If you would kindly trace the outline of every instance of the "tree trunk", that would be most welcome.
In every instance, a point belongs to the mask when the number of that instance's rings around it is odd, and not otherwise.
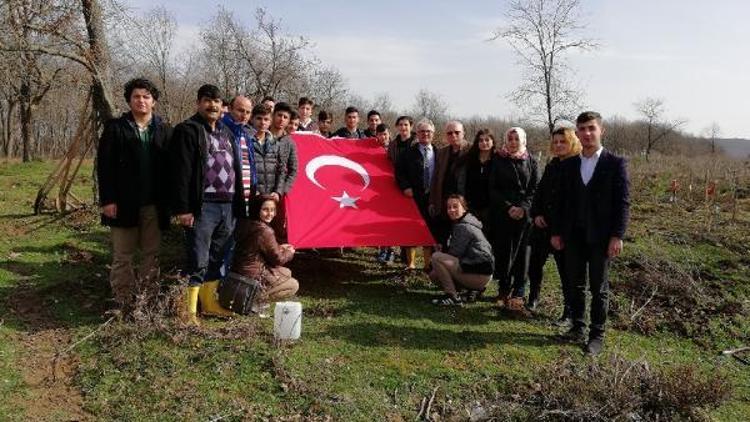
[[[21,98],[19,112],[21,127],[22,151],[22,162],[31,162],[31,125],[32,113],[30,100],[28,96],[29,90],[29,86],[24,83],[21,88]]]
[[[101,5],[98,0],[82,0],[82,8],[84,16],[92,59],[91,60],[95,70],[92,75],[92,98],[97,126],[97,128],[102,126],[104,122],[112,118],[114,114],[114,103],[111,97],[110,66],[110,62],[106,47],[105,28],[102,16],[102,10]]]

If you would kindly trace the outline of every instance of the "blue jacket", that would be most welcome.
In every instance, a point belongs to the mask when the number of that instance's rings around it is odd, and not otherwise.
[[[251,182],[253,192],[257,191],[257,185],[258,181],[257,174],[255,156],[252,141],[253,135],[251,132],[251,128],[245,125],[236,123],[229,113],[225,113],[222,119],[222,121],[233,134],[234,136],[234,156],[235,162],[240,163],[239,172],[236,176],[242,182],[242,165],[241,138],[244,137],[246,141],[246,145],[248,149],[248,156],[250,164],[251,174]],[[244,197],[243,195],[239,195],[241,201]],[[243,186],[241,182],[239,186]]]

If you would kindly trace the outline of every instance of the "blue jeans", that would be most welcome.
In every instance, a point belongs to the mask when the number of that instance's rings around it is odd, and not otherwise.
[[[185,229],[185,236],[187,256],[187,266],[184,272],[189,278],[189,286],[199,286],[205,281],[221,279],[221,271],[228,249],[231,245],[230,241],[234,228],[235,223],[232,210],[232,203],[204,202],[201,209],[201,215],[195,219],[193,227]]]

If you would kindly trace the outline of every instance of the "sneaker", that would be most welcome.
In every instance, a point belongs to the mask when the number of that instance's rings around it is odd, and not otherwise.
[[[460,297],[456,296],[446,295],[444,297],[438,298],[432,300],[432,303],[436,305],[447,306],[463,306],[463,302]]]
[[[603,338],[599,337],[590,338],[585,348],[585,353],[590,356],[595,356],[602,352],[603,346]]]
[[[554,324],[556,326],[562,328],[568,328],[572,327],[573,323],[572,319],[566,316],[567,315],[562,315]]]
[[[528,311],[535,314],[538,309],[538,300],[534,299],[530,299],[526,304],[525,306]]]
[[[383,251],[378,252],[376,259],[378,263],[382,264],[386,264],[387,262],[387,251],[385,250],[381,250]]]
[[[586,339],[584,331],[581,329],[575,328],[571,328],[571,329],[559,335],[559,340],[570,343],[583,343]]]
[[[481,289],[477,290],[473,289],[468,289],[464,291],[463,291],[461,295],[463,301],[467,303],[474,303],[480,298],[481,298],[485,290],[486,289]]]

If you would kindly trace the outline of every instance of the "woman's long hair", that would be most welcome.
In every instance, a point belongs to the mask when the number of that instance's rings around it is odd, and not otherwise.
[[[496,147],[496,141],[494,135],[490,129],[486,128],[482,128],[477,131],[474,138],[474,142],[470,148],[467,155],[468,164],[473,166],[480,164],[480,151],[478,143],[481,136],[486,134],[492,141],[492,146],[490,150],[490,157]]]

